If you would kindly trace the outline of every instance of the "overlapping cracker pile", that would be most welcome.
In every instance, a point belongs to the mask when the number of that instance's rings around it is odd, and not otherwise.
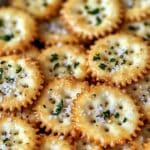
[[[1,2],[0,13],[0,150],[150,150],[150,0],[35,0],[10,0]]]

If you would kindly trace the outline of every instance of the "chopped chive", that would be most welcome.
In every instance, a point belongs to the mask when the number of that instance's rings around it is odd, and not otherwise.
[[[111,58],[110,61],[111,62],[115,62],[117,60],[115,58]]]
[[[8,77],[4,78],[8,81],[6,82],[13,82],[14,80],[14,78]]]
[[[126,49],[125,54],[128,54],[128,51]]]
[[[122,65],[126,63],[126,60],[124,58],[121,64],[122,64]]]
[[[3,68],[0,68],[0,79],[2,79],[3,73]]]
[[[45,6],[47,6],[49,5],[45,2],[44,1],[43,6],[47,7]]]
[[[150,33],[147,33],[146,36],[147,39],[150,39]]]
[[[93,61],[96,61],[101,59],[100,56],[100,54],[98,53],[93,56]]]
[[[1,18],[0,20],[0,26],[1,28],[4,24],[3,20]]]
[[[99,13],[100,9],[98,8],[94,8],[96,9],[92,9],[90,10],[89,8],[87,12],[90,14],[94,15]]]
[[[146,26],[149,26],[150,24],[150,22],[144,22],[145,27]]]
[[[123,120],[123,122],[124,124],[127,120],[126,116]]]
[[[8,63],[8,67],[12,68],[11,67],[13,66],[9,64]]]
[[[67,65],[67,69],[69,73],[71,70],[71,65]]]
[[[5,34],[7,35],[0,36],[0,40],[6,41],[10,41],[14,36],[13,34]]]
[[[53,62],[58,60],[59,59],[57,54],[55,53],[51,55],[50,61]]]
[[[56,63],[53,68],[53,70],[55,70],[61,65],[58,63]]]
[[[89,6],[87,5],[86,4],[84,8],[87,10],[89,9]]]
[[[107,66],[106,64],[102,63],[99,65],[99,69],[100,68],[103,70],[105,70]]]
[[[92,93],[92,97],[96,97],[96,96],[95,92],[93,95]]]
[[[127,27],[129,28],[128,29],[132,31],[136,31],[140,28],[138,27],[136,27],[131,25]]]
[[[63,105],[63,100],[61,100],[60,103],[59,102],[56,106],[55,112],[53,112],[53,115],[59,115],[60,114],[64,104]]]
[[[120,115],[117,111],[114,115],[115,118],[119,118]]]
[[[74,64],[74,68],[77,68],[80,63],[79,62],[75,62]]]
[[[102,22],[101,18],[97,17],[96,18],[96,25],[100,25]]]
[[[8,139],[10,138],[6,138],[2,141],[5,143],[10,140]]]
[[[111,45],[110,49],[114,49],[113,45],[112,47]]]
[[[104,118],[110,118],[111,115],[109,110],[108,110],[104,112],[103,113]]]
[[[18,73],[22,71],[22,67],[19,65],[18,64],[16,71],[16,73]]]

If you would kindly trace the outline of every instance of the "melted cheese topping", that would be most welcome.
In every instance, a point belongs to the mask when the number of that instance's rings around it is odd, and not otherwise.
[[[150,14],[149,12],[150,8],[150,1],[148,0],[122,0],[126,8],[126,18],[129,20],[133,20],[133,21],[140,18],[141,17],[145,16],[149,14]]]
[[[150,72],[144,77],[145,78],[141,80],[134,84],[133,84],[127,88],[128,93],[129,93],[138,100],[143,109],[146,116],[149,121],[150,119]]]
[[[71,118],[70,120],[71,115],[71,111],[72,101],[76,98],[77,94],[81,93],[81,92],[85,87],[86,85],[83,83],[79,82],[75,80],[57,79],[56,79],[49,83],[49,84],[45,89],[40,98],[35,108],[35,109],[37,113],[40,118],[40,120],[48,129],[52,129],[51,128],[55,131],[66,134],[71,131],[72,127]]]
[[[87,36],[89,36],[95,34],[100,34],[100,35],[106,31],[111,28],[112,29],[114,24],[118,24],[118,23],[120,20],[121,16],[120,11],[121,13],[121,9],[120,4],[118,0],[114,0],[113,2],[108,0],[100,0],[102,1],[90,0],[85,1],[83,0],[70,0],[64,5],[64,9],[62,11],[63,17],[64,15],[65,20],[68,24],[73,30],[74,32],[84,34]]]
[[[44,150],[73,150],[72,147],[68,141],[60,137],[48,136],[47,138],[46,135],[41,145],[41,149]]]
[[[86,60],[86,56],[84,52],[83,53],[82,48],[76,46],[70,45],[58,45],[49,48],[44,51],[43,52],[40,58],[41,65],[47,79],[52,79],[55,77],[64,77],[73,76],[78,79],[82,79],[86,77],[87,69]]]
[[[51,44],[61,42],[68,43],[72,43],[77,41],[75,37],[70,33],[68,31],[64,26],[62,23],[63,22],[59,19],[61,18],[55,18],[53,19],[49,22],[44,22],[40,24],[40,34],[41,38],[47,45],[53,43]]]
[[[136,106],[131,98],[126,95],[122,93],[118,90],[110,87],[104,86],[96,86],[91,88],[89,91],[86,91],[79,96],[73,108],[73,119],[75,127],[89,138],[101,143],[102,145],[106,145],[118,143],[118,141],[121,141],[129,138],[135,131],[140,121],[140,115],[138,111]]]
[[[36,4],[34,0],[13,0],[9,3],[13,6],[18,7],[24,9],[33,15],[37,18],[41,19],[48,16],[45,15],[50,15],[55,12],[52,11],[57,11],[58,4],[59,6],[61,2],[61,0],[36,0]]]
[[[148,0],[123,0],[124,4],[125,4],[126,8],[130,9],[139,8],[139,9],[150,8],[150,1]]]
[[[150,19],[148,19],[144,20],[135,22],[130,22],[124,25],[123,30],[127,31],[134,35],[136,35],[145,39],[146,40],[150,40]]]
[[[19,149],[24,150],[31,149],[35,148],[36,139],[36,135],[34,129],[31,128],[27,123],[23,121],[18,118],[1,118],[0,121],[0,148],[1,150],[12,149],[18,149],[19,146]]]
[[[27,14],[19,10],[12,8],[1,8],[0,11],[0,42],[1,52],[4,53],[11,53],[24,48],[24,46],[28,45],[31,40],[32,40],[36,33],[35,32],[36,29],[34,20]],[[20,43],[21,41],[21,45]]]
[[[23,58],[19,58],[18,56],[9,56],[7,57],[1,57],[0,62],[0,103],[2,108],[3,106],[3,109],[8,109],[6,108],[12,109],[17,108],[23,106],[26,102],[31,101],[31,100],[37,93],[39,87],[41,83],[40,78],[40,73],[36,66],[33,62]],[[39,77],[35,77],[35,73],[37,76]]]
[[[139,39],[131,35],[123,34],[116,34],[97,41],[95,45],[94,45],[89,53],[89,66],[91,71],[95,76],[101,80],[105,80],[110,81],[116,84],[123,84],[133,79],[147,67],[147,63],[149,62],[149,47]]]

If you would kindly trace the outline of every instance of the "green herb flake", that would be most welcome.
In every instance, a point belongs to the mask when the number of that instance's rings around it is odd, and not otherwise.
[[[111,114],[109,110],[108,110],[104,112],[103,111],[104,120],[106,118],[110,118]]]
[[[43,6],[47,7],[45,6],[47,6],[49,5],[45,2],[44,1]]]
[[[3,68],[0,68],[0,79],[2,79],[3,73]]]
[[[11,40],[13,37],[14,39],[14,35],[12,34],[5,34],[7,35],[0,36],[0,40],[7,41],[7,42]]]
[[[99,8],[94,8],[96,9],[88,9],[88,11],[87,12],[92,15],[98,14],[100,10]]]
[[[14,80],[14,78],[8,77],[5,78],[7,82],[13,82]]]
[[[117,60],[115,58],[111,58],[110,61],[111,62],[115,62]]]
[[[105,70],[107,66],[107,65],[103,63],[102,62],[99,66],[100,69]]]
[[[0,26],[1,28],[4,24],[4,22],[1,18],[0,20]]]
[[[147,39],[150,39],[150,33],[147,33],[146,36]]]
[[[18,73],[22,71],[22,68],[19,64],[16,69],[16,73]]]
[[[5,143],[10,140],[8,139],[10,138],[5,138],[4,140],[3,138],[3,142]]]
[[[124,124],[127,120],[126,116],[123,120],[123,122]]]
[[[126,49],[125,54],[128,54],[128,51]]]
[[[96,25],[100,25],[102,22],[101,18],[97,17],[96,18]]]
[[[53,68],[53,70],[55,70],[61,65],[58,63],[56,63]]]
[[[75,62],[74,65],[75,70],[79,65],[80,63],[79,62]]]
[[[55,112],[54,110],[53,115],[59,115],[60,114],[64,104],[63,105],[63,100],[61,100],[60,103],[59,102],[56,106]]]
[[[119,118],[120,115],[117,111],[114,115],[115,118]]]
[[[68,65],[66,66],[69,73],[71,72],[71,65]]]
[[[130,25],[129,24],[128,29],[132,31],[136,31],[140,28],[138,27],[136,27],[134,26]]]
[[[146,26],[150,26],[150,22],[146,22],[148,21],[144,22],[145,27]]]
[[[87,10],[89,9],[89,6],[87,5],[86,4],[84,8]]]
[[[100,54],[98,53],[93,56],[93,61],[96,61],[101,59],[100,56]]]
[[[106,9],[104,7],[100,8],[92,8],[94,9],[90,8],[91,7],[87,5],[86,4],[84,8],[88,11],[86,12],[92,15],[95,15],[99,13],[100,11],[104,11]]]
[[[114,46],[111,46],[110,49],[114,49]]]
[[[55,53],[51,55],[50,61],[53,62],[58,60],[59,59],[57,54]]]
[[[93,98],[97,97],[96,96],[95,92],[94,95],[93,93],[91,97]]]
[[[8,63],[8,67],[12,68],[11,67],[13,66],[9,64]]]
[[[123,64],[121,65],[126,64],[126,60],[124,58],[121,64]]]

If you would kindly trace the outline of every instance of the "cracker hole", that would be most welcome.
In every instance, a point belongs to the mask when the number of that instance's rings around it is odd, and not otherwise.
[[[150,132],[150,128],[148,128],[147,131]]]
[[[20,139],[18,142],[18,144],[22,144],[23,143]]]
[[[65,116],[69,118],[71,116],[69,114],[65,114],[67,115]]]
[[[130,65],[130,66],[134,64],[131,62],[129,62],[128,65]]]
[[[123,108],[124,107],[120,105],[119,108],[120,109],[122,110]]]
[[[149,82],[149,79],[147,78],[145,78],[145,82]]]
[[[86,145],[88,144],[85,142],[83,142],[84,147]]]
[[[82,13],[82,11],[80,10],[76,10],[76,13],[79,15],[83,14]]]
[[[109,128],[105,128],[105,130],[104,128],[105,132],[109,132]]]
[[[96,123],[96,120],[92,119],[94,120],[91,120],[91,123]]]
[[[54,136],[57,136],[59,134],[56,132],[54,132]]]
[[[120,122],[117,124],[120,126],[123,124]]]
[[[106,106],[109,104],[106,100],[104,104]]]
[[[93,110],[95,108],[91,105],[89,105],[89,110]]]
[[[133,87],[133,90],[136,91],[138,89],[135,87]]]

